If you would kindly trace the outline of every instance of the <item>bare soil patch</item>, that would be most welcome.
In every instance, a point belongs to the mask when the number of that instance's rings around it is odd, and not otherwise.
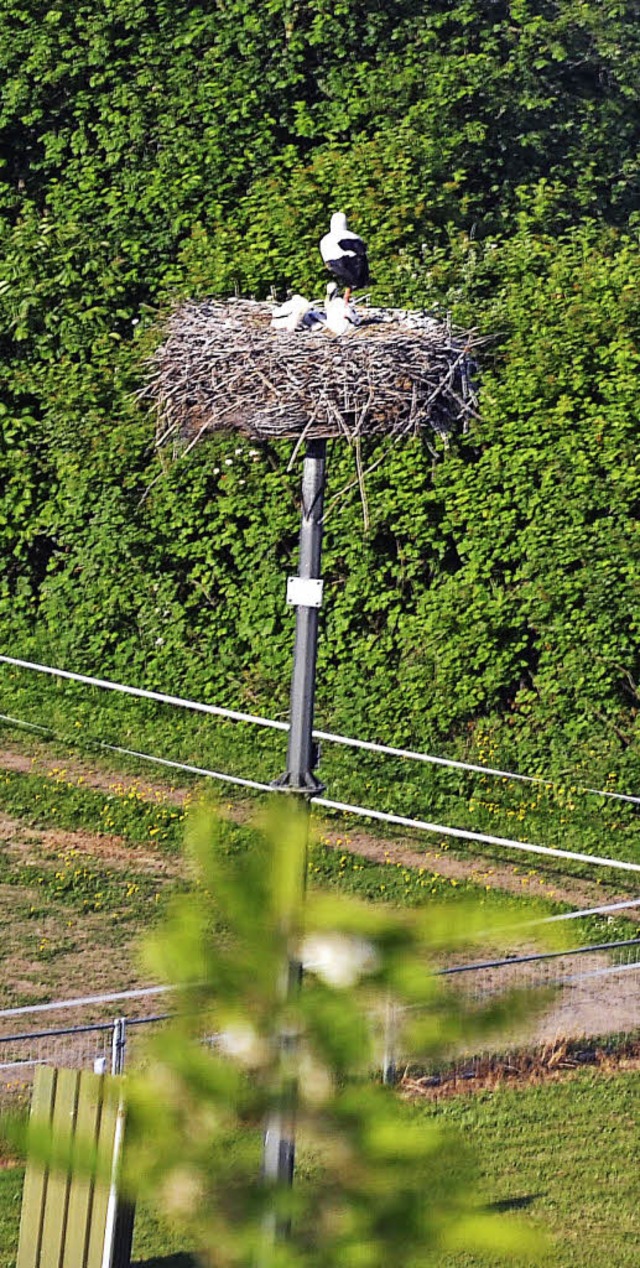
[[[42,829],[27,825],[19,819],[0,813],[0,841],[10,855],[20,858],[23,863],[32,863],[71,852],[90,857],[115,869],[123,869],[161,876],[176,876],[183,870],[181,860],[127,841],[120,836],[100,833],[92,833],[82,830]]]
[[[167,802],[182,806],[189,795],[187,788],[177,788],[170,784],[147,781],[107,767],[103,762],[100,766],[77,757],[65,757],[64,761],[52,758],[37,742],[31,741],[32,749],[28,752],[14,744],[5,744],[0,750],[0,768],[26,774],[47,775],[68,775],[81,780],[89,787],[106,793],[127,792],[134,789],[145,799],[151,802]]]
[[[620,901],[635,895],[633,891],[607,888],[604,896],[603,886],[586,881],[545,877],[526,867],[501,863],[483,856],[467,859],[441,851],[417,850],[411,838],[383,840],[360,831],[350,832],[346,835],[330,830],[323,834],[323,839],[334,848],[346,849],[378,863],[400,864],[411,869],[426,868],[442,876],[470,881],[482,888],[487,886],[519,897],[549,899],[578,907],[598,906],[604,903]],[[624,913],[626,918],[640,924],[640,909],[630,909]]]
[[[613,971],[615,966],[609,953],[599,952],[582,955],[569,952],[560,959],[546,959],[525,963],[504,964],[500,967],[462,975],[448,981],[473,1004],[488,1004],[504,992],[523,989],[532,992],[526,1016],[516,1018],[512,1026],[504,1029],[497,1040],[502,1047],[517,1048],[523,1044],[554,1049],[563,1041],[579,1042],[596,1035],[636,1035],[640,1029],[640,967],[634,971]]]
[[[145,929],[140,928],[133,937],[130,927],[119,925],[111,913],[76,913],[61,904],[45,901],[37,889],[18,889],[14,886],[0,885],[0,926],[3,931],[0,982],[0,1007],[11,1007],[83,995],[124,990],[148,985],[148,975],[138,963],[138,942]],[[36,1018],[25,1017],[18,1023],[11,1018],[0,1021],[0,1033],[14,1033],[17,1028],[33,1028]],[[54,1018],[49,1018],[44,1026],[65,1024]],[[84,1009],[83,1021],[93,1020]]]

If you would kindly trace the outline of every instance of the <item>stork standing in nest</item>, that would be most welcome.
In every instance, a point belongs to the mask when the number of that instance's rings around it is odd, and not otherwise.
[[[325,265],[346,287],[344,297],[345,303],[349,304],[352,290],[362,288],[369,283],[369,272],[366,246],[360,237],[348,229],[346,216],[342,211],[332,214],[329,233],[324,236],[320,243],[320,252]]]

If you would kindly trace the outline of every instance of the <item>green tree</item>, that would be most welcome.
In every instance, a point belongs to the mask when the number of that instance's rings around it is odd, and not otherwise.
[[[336,1265],[435,1264],[446,1249],[479,1247],[500,1259],[519,1253],[535,1257],[535,1243],[523,1228],[489,1213],[473,1195],[468,1151],[434,1123],[416,1123],[392,1090],[371,1081],[370,1072],[379,1056],[382,1025],[392,999],[399,1020],[403,1053],[413,1048],[430,1057],[514,1012],[515,997],[470,1015],[459,1000],[443,991],[430,970],[432,956],[467,945],[487,930],[486,914],[464,908],[399,913],[316,893],[303,900],[306,817],[289,810],[244,849],[230,847],[223,825],[207,816],[192,824],[189,842],[196,892],[181,899],[154,942],[150,961],[155,971],[175,982],[177,1014],[154,1043],[141,1077],[130,1086],[129,1177],[139,1186],[141,1179],[170,1219],[180,1221],[211,1263]],[[261,1132],[276,1119],[298,1136],[299,1174],[292,1189],[260,1178]],[[285,988],[286,965],[307,964],[301,990]],[[274,1241],[270,1220],[293,1221],[290,1238]]]

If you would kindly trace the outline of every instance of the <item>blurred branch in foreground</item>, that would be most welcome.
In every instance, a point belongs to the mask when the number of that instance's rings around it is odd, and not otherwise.
[[[473,1193],[472,1165],[465,1145],[433,1122],[417,1121],[410,1108],[377,1079],[391,1006],[401,1032],[402,1051],[422,1059],[524,1007],[514,996],[489,1013],[474,1008],[473,1017],[432,971],[436,958],[481,940],[499,944],[499,930],[490,928],[486,910],[467,905],[398,910],[313,891],[305,899],[299,881],[305,850],[305,816],[288,803],[237,844],[214,814],[201,812],[192,822],[186,843],[193,870],[192,891],[176,900],[165,924],[148,945],[148,958],[157,976],[175,983],[176,1016],[153,1042],[143,1074],[131,1080],[127,1182],[151,1195],[170,1221],[184,1226],[187,1243],[199,1246],[203,1264],[375,1268],[436,1263],[450,1249],[466,1249],[535,1262],[534,1236],[513,1218],[487,1212]],[[284,1110],[295,1120],[297,1171],[294,1187],[270,1183],[261,1167],[264,1126]],[[302,989],[292,994],[282,990],[283,966],[298,961],[305,967]],[[264,1236],[269,1221],[291,1229],[286,1242]]]

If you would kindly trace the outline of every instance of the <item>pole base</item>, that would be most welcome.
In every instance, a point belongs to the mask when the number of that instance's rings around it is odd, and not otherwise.
[[[270,783],[272,788],[287,792],[310,796],[318,795],[324,791],[325,785],[310,771],[306,772],[301,776],[295,775],[288,771]]]

